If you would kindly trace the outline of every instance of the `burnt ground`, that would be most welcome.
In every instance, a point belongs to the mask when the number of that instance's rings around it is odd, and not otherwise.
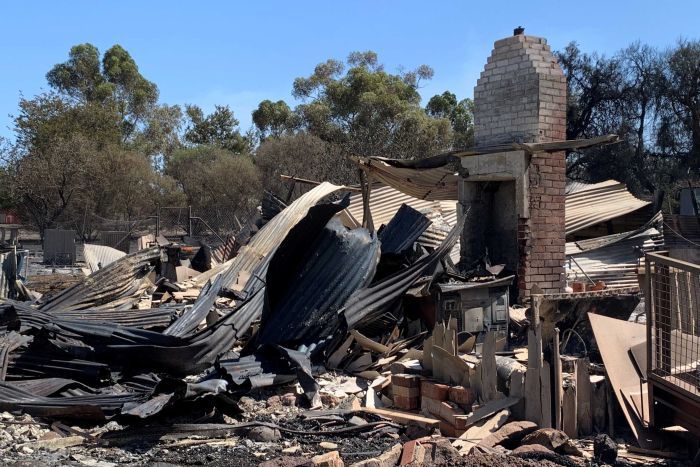
[[[309,465],[309,458],[336,449],[346,465],[379,456],[395,445],[426,434],[407,433],[406,427],[387,426],[343,433],[337,431],[353,426],[349,415],[339,416],[338,412],[308,411],[300,406],[302,398],[292,392],[296,389],[290,386],[268,391],[257,391],[238,400],[242,412],[234,417],[224,415],[205,417],[201,422],[233,425],[253,421],[278,425],[282,430],[267,429],[255,434],[246,431],[236,432],[235,435],[194,430],[176,433],[162,428],[170,423],[192,423],[197,419],[191,414],[182,414],[176,419],[165,420],[127,427],[114,422],[101,426],[74,426],[70,428],[86,435],[82,444],[52,450],[44,443],[60,440],[50,425],[50,420],[34,419],[26,415],[13,415],[6,412],[0,414],[0,458],[3,465],[66,465],[100,467],[109,467],[121,465],[148,465],[259,466],[269,467],[280,465],[290,467]],[[592,466],[596,464],[584,458],[529,453],[530,457],[523,458],[499,453],[470,455],[466,457],[441,458],[432,465],[500,467],[505,466]],[[324,409],[349,408],[355,396],[338,399],[328,395],[324,395]],[[690,463],[660,461],[655,464],[635,464],[630,462],[622,465],[667,465],[682,466]],[[362,417],[368,424],[380,420],[365,412]],[[308,432],[323,430],[326,434],[293,433],[289,430]],[[92,436],[101,443],[89,441]]]

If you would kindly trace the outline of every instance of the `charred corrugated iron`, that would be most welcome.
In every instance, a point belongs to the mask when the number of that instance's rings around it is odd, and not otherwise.
[[[319,341],[333,335],[338,328],[337,311],[352,293],[369,283],[373,276],[379,257],[379,241],[364,229],[347,230],[338,219],[333,219],[314,236],[306,236],[310,229],[301,224],[293,229],[277,251],[268,268],[266,289],[267,297],[259,331],[249,345],[248,350],[255,349],[261,346],[276,344],[290,348],[319,345]]]
[[[306,216],[310,208],[314,206],[324,198],[344,188],[325,182],[300,197],[264,226],[259,231],[246,246],[242,247],[229,268],[224,274],[224,287],[231,287],[238,282],[243,286],[247,281],[238,276],[245,270],[250,274],[260,265],[267,256],[273,252],[286,236],[290,229]]]
[[[382,254],[399,254],[411,247],[432,223],[428,218],[416,210],[403,203],[396,214],[388,224],[382,229],[378,233],[381,243],[381,248]]]
[[[125,302],[132,303],[138,300],[138,296],[144,289],[147,274],[153,269],[152,263],[160,258],[160,250],[158,246],[127,255],[90,275],[81,282],[45,300],[40,302],[39,308],[44,311],[50,311],[55,309],[72,310],[99,307],[113,307],[121,305]]]
[[[447,254],[454,245],[461,233],[466,216],[452,228],[442,244],[433,252],[423,257],[407,268],[385,279],[355,293],[350,297],[341,311],[347,324],[348,330],[364,326],[381,317],[385,313],[391,311],[396,303],[416,281],[428,271],[434,269],[442,257]]]

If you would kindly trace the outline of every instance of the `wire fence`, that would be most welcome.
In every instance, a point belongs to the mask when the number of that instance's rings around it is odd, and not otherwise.
[[[700,265],[685,262],[654,253],[647,255],[648,292],[649,328],[647,347],[649,359],[648,366],[651,374],[700,397]]]
[[[155,207],[152,214],[133,219],[110,219],[88,213],[78,222],[73,221],[59,224],[56,228],[74,232],[79,241],[105,245],[129,252],[131,239],[146,235],[163,236],[171,240],[185,236],[215,244],[223,243],[228,236],[237,234],[256,212],[245,213],[242,220],[237,214],[238,210],[232,206],[218,206],[195,208],[188,206]]]

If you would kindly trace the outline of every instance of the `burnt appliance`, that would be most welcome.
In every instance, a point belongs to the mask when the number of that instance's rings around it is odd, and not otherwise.
[[[469,282],[453,281],[437,284],[435,296],[436,304],[436,322],[445,322],[456,318],[458,333],[461,342],[464,336],[477,335],[487,331],[496,331],[498,339],[503,339],[507,337],[508,331],[510,296],[510,288],[515,276],[510,276],[489,281]]]

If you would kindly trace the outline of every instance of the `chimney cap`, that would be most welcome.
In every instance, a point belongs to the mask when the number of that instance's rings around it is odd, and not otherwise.
[[[521,26],[518,26],[518,27],[514,29],[513,35],[515,36],[524,34],[525,28]]]

